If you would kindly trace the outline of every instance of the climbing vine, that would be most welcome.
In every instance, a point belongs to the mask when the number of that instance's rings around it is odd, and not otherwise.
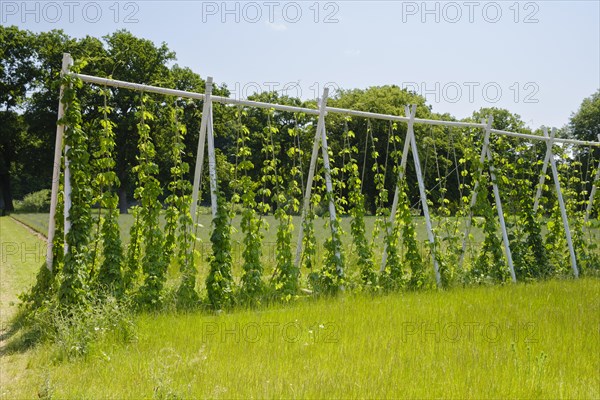
[[[189,172],[189,164],[183,161],[182,157],[185,150],[184,140],[188,129],[181,121],[183,112],[181,108],[175,107],[172,113],[173,150],[172,155],[173,167],[171,167],[171,174],[172,180],[169,184],[168,211],[165,216],[168,224],[167,235],[165,239],[165,257],[175,253],[181,274],[181,280],[176,293],[178,308],[189,308],[197,304],[199,300],[199,296],[196,290],[197,269],[195,264],[193,248],[195,241],[195,236],[192,228],[193,220],[190,211],[192,185],[186,177]],[[167,251],[167,247],[173,249]],[[168,264],[168,258],[164,262]]]
[[[399,187],[398,216],[398,223],[401,227],[401,233],[404,252],[404,264],[410,269],[410,277],[406,283],[407,288],[414,290],[425,287],[427,283],[427,273],[425,269],[425,263],[423,262],[417,239],[415,225],[411,210],[410,204],[408,199],[406,181],[405,179],[397,183]]]
[[[97,281],[113,295],[120,296],[123,291],[123,285],[121,268],[124,258],[118,222],[118,197],[115,190],[120,184],[114,170],[115,162],[113,154],[115,146],[113,128],[115,124],[108,118],[113,109],[107,104],[111,92],[105,88],[100,91],[103,98],[104,103],[100,110],[102,117],[100,121],[101,129],[99,133],[99,148],[95,154],[95,164],[98,171],[95,178],[95,185],[100,189],[98,202],[101,208],[106,210],[105,216],[101,221],[101,233],[100,237],[103,247],[103,259],[98,272]]]
[[[388,194],[385,185],[388,159],[386,158],[383,173],[376,175],[376,180],[377,184],[380,189],[379,199],[378,214],[382,216],[383,220],[384,237],[386,256],[385,264],[381,276],[382,287],[388,290],[401,288],[405,286],[405,279],[402,267],[402,260],[398,250],[398,244],[400,237],[399,214],[397,210],[392,216],[391,211],[385,208],[388,198]],[[397,128],[395,124],[390,124],[388,138],[387,149],[386,153],[390,154],[390,143],[396,147],[396,142],[400,140],[395,133]],[[393,170],[396,175],[401,167],[398,162],[398,152],[395,148],[391,155],[394,161],[394,166]],[[401,190],[402,182],[397,182],[398,190]]]
[[[282,173],[285,171],[279,167],[280,160],[275,156],[276,152],[275,143],[273,137],[275,134],[279,133],[279,129],[271,123],[274,115],[273,110],[269,110],[267,125],[264,130],[264,137],[265,143],[263,149],[265,154],[264,171],[266,174],[262,179],[268,179],[274,187],[273,202],[277,206],[274,215],[278,223],[276,241],[276,265],[274,275],[274,288],[281,300],[288,301],[297,294],[299,287],[299,272],[293,262],[291,246],[291,240],[293,228],[290,210],[294,206],[288,196],[290,196],[290,191],[285,189]]]
[[[241,223],[241,229],[244,236],[243,242],[244,248],[242,255],[244,260],[240,291],[242,302],[248,304],[259,304],[264,293],[263,274],[263,268],[261,260],[263,235],[261,229],[264,223],[257,213],[258,204],[256,200],[257,192],[260,184],[252,180],[248,173],[254,169],[254,165],[249,159],[251,152],[248,143],[250,131],[242,122],[242,118],[247,114],[239,108],[236,113],[238,137],[237,142],[238,173],[243,175],[234,182],[241,188],[241,200],[243,208]]]
[[[325,241],[324,248],[325,252],[323,266],[320,272],[319,283],[319,289],[325,293],[329,294],[333,294],[343,288],[346,280],[344,272],[344,261],[343,246],[341,238],[342,232],[340,224],[340,214],[337,203],[334,198],[334,192],[326,191],[324,198],[326,205],[333,204],[336,209],[336,217],[332,219],[331,210],[329,207],[328,217],[326,227],[330,233]],[[332,150],[328,147],[328,154],[330,161],[330,166],[334,163]],[[325,185],[327,180],[327,175],[331,173],[324,169]]]
[[[150,127],[148,123],[155,118],[147,109],[146,104],[148,100],[146,96],[142,96],[140,109],[138,113],[139,122],[137,126],[139,135],[138,146],[139,151],[138,164],[133,170],[137,175],[137,186],[133,196],[140,202],[139,219],[142,224],[141,232],[143,248],[143,256],[141,260],[141,264],[144,275],[144,281],[138,292],[138,302],[142,307],[155,308],[159,306],[162,300],[162,292],[165,281],[168,262],[164,254],[164,236],[159,223],[160,212],[162,205],[158,199],[162,192],[161,186],[156,176],[158,172],[158,167],[154,160],[156,152],[150,136]]]
[[[92,192],[91,188],[90,157],[88,150],[88,134],[82,130],[82,120],[80,104],[76,96],[76,90],[81,87],[82,82],[71,75],[64,75],[62,81],[64,88],[62,100],[66,112],[61,122],[66,127],[64,139],[66,156],[68,160],[64,165],[70,169],[70,179],[71,193],[70,198],[71,206],[68,212],[68,220],[70,224],[70,229],[66,236],[66,254],[64,260],[64,265],[61,271],[61,282],[58,294],[59,304],[67,307],[83,303],[88,300],[89,292],[88,286],[91,262],[91,254],[90,250],[92,221],[91,210]]]
[[[498,236],[498,225],[496,221],[496,213],[489,200],[488,195],[489,195],[487,181],[482,174],[479,178],[479,187],[476,207],[483,221],[483,233],[485,237],[478,257],[474,263],[471,271],[474,282],[486,282],[484,281],[501,282],[506,281],[509,275],[508,269],[504,260],[502,248],[502,244]]]
[[[233,304],[233,281],[232,277],[231,234],[230,216],[222,193],[217,192],[217,211],[212,223],[212,233],[210,239],[212,246],[212,255],[209,257],[210,269],[206,282],[209,306],[214,310],[220,310],[230,308]]]
[[[373,253],[372,248],[366,236],[365,219],[365,197],[362,191],[362,186],[357,161],[354,155],[358,154],[358,148],[355,146],[350,147],[349,142],[355,137],[354,132],[345,129],[346,145],[344,151],[348,159],[345,172],[348,177],[349,205],[352,220],[350,224],[353,241],[358,258],[357,262],[360,272],[360,276],[361,282],[364,286],[373,287],[377,285],[377,276],[374,270]]]

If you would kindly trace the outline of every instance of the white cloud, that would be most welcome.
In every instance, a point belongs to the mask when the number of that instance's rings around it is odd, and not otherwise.
[[[356,49],[348,49],[344,51],[344,53],[345,55],[351,57],[356,57],[360,55],[360,50]]]

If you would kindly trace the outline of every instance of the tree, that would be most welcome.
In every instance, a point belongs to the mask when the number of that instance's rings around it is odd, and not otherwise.
[[[72,38],[59,29],[48,32],[43,32],[36,35],[33,45],[35,50],[36,79],[26,100],[23,117],[27,127],[27,136],[30,142],[21,157],[20,164],[24,166],[36,165],[36,168],[22,168],[15,182],[22,188],[21,194],[48,188],[51,183],[59,94],[60,77],[63,53],[69,51],[76,61],[81,61],[91,56],[102,58],[104,54],[102,44],[98,39],[87,36],[81,39]],[[84,87],[78,91],[77,96],[81,101],[83,114],[91,116],[97,115],[97,110],[93,107],[85,106],[89,104],[99,104],[99,100],[89,100],[98,96],[90,87]],[[99,68],[95,63],[89,63],[82,68],[82,73],[93,74],[98,74]]]
[[[520,115],[512,113],[508,110],[494,107],[489,108],[482,108],[478,111],[475,111],[472,116],[471,121],[479,123],[483,119],[488,118],[489,116],[493,117],[493,121],[492,128],[495,129],[516,132],[525,132],[529,133],[529,130]]]
[[[20,112],[25,101],[27,92],[30,88],[36,75],[33,40],[34,36],[31,32],[20,30],[16,27],[8,27],[0,26],[0,41],[2,45],[0,49],[0,107],[4,110],[0,115],[0,209],[13,210],[13,195],[11,187],[11,173],[15,170],[14,165],[21,151],[28,146],[24,122]]]
[[[204,92],[204,80],[190,70],[176,65],[169,69],[167,64],[176,58],[164,43],[158,47],[148,40],[141,39],[124,30],[106,36],[102,40],[88,36],[80,39],[72,38],[59,29],[36,34],[13,27],[0,27],[0,39],[2,43],[0,69],[0,106],[3,110],[0,117],[0,205],[12,211],[12,197],[22,197],[27,193],[49,187],[51,180],[58,105],[59,79],[63,52],[69,52],[80,66],[82,73],[199,92]],[[139,106],[138,94],[129,90],[110,88],[113,93],[110,101],[116,110],[111,117],[117,124],[115,131],[117,143],[117,172],[122,184],[119,190],[121,211],[127,212],[127,197],[132,193],[131,182],[131,169],[136,162],[137,148],[137,134],[135,112]],[[186,139],[189,149],[195,149],[198,135],[202,105],[201,101],[187,102],[179,101],[179,105],[184,109],[183,122],[188,125],[191,133]],[[89,85],[84,85],[77,93],[81,103],[85,129],[91,129],[85,123],[98,116],[97,105],[102,103],[97,90]],[[172,100],[156,95],[147,107],[158,116],[165,104],[173,104]],[[157,148],[164,143],[171,143],[172,132],[157,130]],[[170,165],[161,165],[161,183],[166,185]],[[227,95],[227,89],[215,88],[215,94]],[[191,150],[186,156],[188,163],[194,157]],[[93,136],[90,145],[92,150],[96,144]]]
[[[595,141],[599,141],[600,129],[600,88],[594,94],[583,100],[577,112],[572,114],[567,129],[570,135],[580,140]],[[575,150],[575,160],[580,160],[582,164],[581,167],[582,171],[587,171],[582,175],[593,177],[598,160],[600,157],[600,147],[590,147],[578,146]],[[590,178],[588,182],[585,182],[585,186],[578,188],[579,192],[584,191],[589,194],[594,180]]]
[[[166,64],[176,59],[174,54],[164,42],[158,47],[150,40],[138,38],[126,30],[120,30],[103,37],[107,48],[107,61],[104,67],[104,74],[115,79],[160,86],[169,84],[169,69]],[[119,196],[119,206],[121,213],[126,213],[128,206],[128,198],[132,191],[129,186],[134,181],[131,171],[136,162],[138,134],[136,126],[139,122],[135,116],[140,104],[139,93],[130,90],[113,88],[111,103],[114,108],[116,151],[116,171],[121,185],[118,192]],[[155,105],[151,102],[146,105],[151,113],[156,114]]]
[[[598,136],[600,133],[600,88],[596,92],[589,97],[583,100],[578,111],[572,114],[569,124],[569,127],[571,135],[581,140],[598,141]]]
[[[393,198],[394,188],[396,181],[394,174],[394,164],[399,161],[399,155],[402,151],[402,143],[387,140],[392,130],[401,138],[405,138],[407,125],[402,123],[395,126],[391,125],[389,121],[361,118],[353,118],[348,124],[348,129],[356,134],[354,139],[350,141],[350,146],[355,146],[360,150],[357,157],[359,171],[364,172],[363,190],[367,205],[367,210],[374,214],[376,212],[379,193],[376,187],[376,172],[372,167],[375,162],[373,158],[373,147],[379,156],[377,161],[382,172],[385,176],[385,187],[388,191],[387,202],[382,205],[388,207]],[[394,85],[368,87],[367,89],[340,90],[327,104],[331,106],[385,114],[404,116],[405,111],[404,107],[413,104],[417,105],[417,118],[432,118],[431,108],[427,105],[424,97]],[[329,115],[327,119],[328,144],[334,154],[340,154],[344,147],[342,141],[345,124],[342,116]],[[411,162],[407,164],[406,178],[410,192],[411,204],[418,198],[416,175]],[[423,143],[422,138],[428,133],[422,125],[415,125],[415,133],[421,153],[423,149]],[[372,132],[376,143],[367,142],[367,129]],[[363,162],[366,148],[366,168]],[[387,170],[383,171],[387,157]],[[340,159],[337,167],[342,167]]]

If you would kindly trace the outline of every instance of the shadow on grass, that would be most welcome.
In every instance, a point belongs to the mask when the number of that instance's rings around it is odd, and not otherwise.
[[[42,334],[35,326],[27,322],[27,314],[25,310],[21,309],[7,324],[7,328],[0,333],[0,356],[23,353],[32,348],[42,340]]]

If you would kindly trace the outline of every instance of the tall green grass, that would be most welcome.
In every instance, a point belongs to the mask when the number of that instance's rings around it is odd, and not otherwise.
[[[26,372],[28,355],[8,352],[9,339],[14,339],[14,331],[9,323],[10,319],[14,317],[18,310],[18,302],[17,295],[34,283],[36,274],[45,259],[46,243],[37,236],[33,235],[27,230],[9,217],[0,217],[0,398],[13,399],[9,387],[13,382],[17,383]]]
[[[90,313],[82,312],[75,325],[67,323],[46,334],[53,339],[32,349],[7,346],[6,336],[0,340],[0,397],[4,399],[37,398],[220,398],[321,398],[325,397],[410,398],[600,398],[600,280],[588,278],[577,280],[557,280],[537,283],[372,296],[366,293],[343,294],[337,298],[303,299],[291,304],[217,315],[202,314],[145,314],[134,317],[109,304]],[[43,243],[7,216],[0,219],[2,320],[14,312],[15,295],[30,285],[43,258]]]
[[[110,398],[115,399],[164,398],[349,398],[600,398],[600,282],[594,278],[538,283],[399,294],[373,297],[367,294],[343,295],[334,299],[304,300],[296,304],[226,314],[142,315],[137,318],[137,340],[124,342],[113,335],[106,335],[83,356],[70,361],[58,361],[56,346],[45,344],[30,354],[28,374],[9,391],[16,398],[29,398],[50,394],[57,398]]]
[[[35,282],[36,273],[45,260],[46,250],[46,242],[33,235],[9,217],[0,217],[0,326],[3,330],[8,320],[17,310],[17,295]]]

